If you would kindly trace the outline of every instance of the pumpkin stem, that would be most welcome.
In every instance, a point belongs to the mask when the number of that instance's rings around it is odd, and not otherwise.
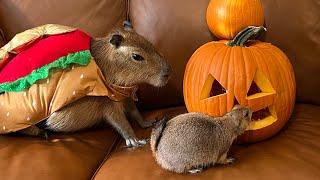
[[[254,26],[250,26],[246,28],[238,33],[233,40],[230,41],[226,44],[229,46],[241,46],[243,47],[244,45],[250,38],[251,37],[258,34],[262,31],[267,31],[267,29],[265,27],[261,26],[258,27]]]

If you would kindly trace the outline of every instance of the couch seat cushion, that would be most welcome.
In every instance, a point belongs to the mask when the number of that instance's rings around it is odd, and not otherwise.
[[[53,179],[75,179],[79,180],[84,179],[90,179],[97,168],[106,155],[108,154],[117,138],[117,133],[109,129],[104,130],[93,130],[65,135],[54,135],[50,136],[48,141],[40,138],[4,136],[0,136],[0,179],[20,180],[21,179],[44,179],[48,180]]]
[[[297,104],[292,117],[287,126],[284,130],[274,137],[266,141],[250,145],[236,145],[232,147],[230,154],[238,159],[234,165],[218,166],[210,168],[202,173],[195,175],[180,175],[163,170],[156,163],[152,156],[149,145],[135,149],[130,149],[124,148],[124,142],[120,139],[117,146],[96,173],[94,179],[100,180],[105,179],[181,179],[185,180],[188,179],[238,179],[269,179],[319,179],[320,175],[320,145],[319,141],[320,133],[320,106],[316,106],[303,104]],[[165,114],[172,116],[184,112],[185,108],[177,108],[175,109],[169,109],[147,113],[145,117],[151,118]],[[144,130],[140,129],[137,131],[138,137],[149,137],[151,130]]]

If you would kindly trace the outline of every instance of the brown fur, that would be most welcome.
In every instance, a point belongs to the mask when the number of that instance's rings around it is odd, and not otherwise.
[[[106,37],[102,38],[92,39],[91,44],[91,52],[108,83],[110,83],[121,86],[128,86],[137,85],[141,83],[147,83],[157,87],[164,86],[167,82],[171,72],[171,68],[164,58],[156,51],[152,44],[129,28],[117,28]],[[152,125],[153,121],[144,121],[141,115],[132,100],[128,99],[121,102],[115,102],[105,97],[85,97],[65,107],[61,110],[51,115],[46,121],[47,129],[62,132],[69,132],[76,131],[93,126],[103,120],[113,126],[122,136],[125,139],[128,146],[138,146],[147,143],[143,140],[138,140],[135,135],[133,130],[127,119],[127,117],[138,122],[143,127],[148,127]],[[138,54],[144,58],[144,61],[135,61],[132,56],[133,53]],[[35,126],[30,127],[34,129]],[[31,132],[38,132],[34,130]]]
[[[180,115],[168,121],[163,121],[152,130],[151,139],[151,150],[158,164],[165,169],[179,173],[190,172],[198,172],[207,167],[217,163],[222,164],[227,164],[233,162],[234,158],[227,158],[228,151],[232,143],[237,136],[243,133],[249,124],[251,118],[252,112],[247,108],[236,106],[231,112],[222,117],[215,118],[201,113],[188,113]]]

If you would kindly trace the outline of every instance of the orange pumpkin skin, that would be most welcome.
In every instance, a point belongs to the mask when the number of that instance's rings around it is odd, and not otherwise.
[[[258,41],[251,42],[248,47],[235,46],[231,47],[226,45],[226,41],[220,41],[216,42],[209,42],[198,49],[191,57],[186,67],[183,84],[183,90],[185,103],[189,112],[202,112],[212,116],[221,116],[230,111],[237,101],[241,105],[250,107],[254,112],[266,108],[271,109],[274,117],[276,117],[276,121],[265,127],[257,129],[246,131],[244,135],[238,139],[242,142],[257,142],[268,138],[274,135],[283,127],[290,117],[294,106],[296,86],[293,69],[286,55],[279,49],[271,44]],[[247,94],[254,79],[258,81],[269,81],[269,85],[274,90],[255,98],[248,98]],[[226,89],[226,93],[210,97],[204,88],[209,76],[220,83]],[[258,74],[263,74],[262,78],[256,78]],[[213,86],[210,84],[205,87]]]
[[[251,26],[262,26],[264,23],[264,14],[262,6],[260,0],[211,0],[208,6],[207,11],[206,17],[208,26],[211,32],[216,36],[221,39],[233,39],[238,32],[246,27]]]

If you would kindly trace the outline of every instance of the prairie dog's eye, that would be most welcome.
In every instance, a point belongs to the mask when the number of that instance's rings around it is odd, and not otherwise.
[[[144,59],[141,55],[133,53],[132,55],[132,59],[134,59],[136,61],[143,61]]]
[[[244,117],[248,117],[249,113],[249,111],[248,110],[244,110],[243,113]]]

